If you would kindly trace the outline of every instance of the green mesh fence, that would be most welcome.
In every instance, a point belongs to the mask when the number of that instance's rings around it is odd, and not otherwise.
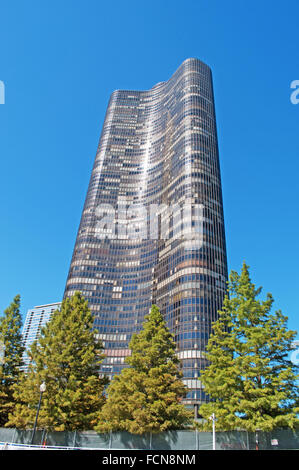
[[[34,445],[54,446],[59,447],[101,449],[125,449],[154,450],[213,450],[213,436],[211,432],[202,432],[191,430],[170,431],[158,434],[135,435],[125,432],[99,434],[93,431],[83,432],[49,432],[37,430],[35,434]],[[299,430],[283,429],[279,429],[268,433],[259,431],[255,433],[243,431],[221,432],[216,432],[216,450],[284,450],[299,449]],[[0,428],[0,443],[31,444],[32,436],[32,430],[18,430],[14,429]]]

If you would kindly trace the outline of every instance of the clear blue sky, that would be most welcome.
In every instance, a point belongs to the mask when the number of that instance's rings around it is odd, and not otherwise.
[[[276,306],[289,316],[289,327],[299,330],[298,271],[299,260],[298,251],[299,105],[290,104],[291,82],[299,79],[299,54],[298,50],[299,4],[297,0],[284,2],[259,0],[248,2],[237,0],[132,1],[66,0],[1,0],[0,5],[1,24],[0,37],[0,78],[5,84],[5,105],[0,105],[1,205],[0,257],[0,313],[9,304],[16,293],[21,293],[23,314],[32,306],[61,300],[89,179],[109,96],[114,89],[149,89],[157,82],[167,80],[185,58],[196,57],[207,63],[213,70],[222,175],[229,269],[240,271],[243,259],[250,265],[253,281],[264,288],[263,293],[272,292]]]

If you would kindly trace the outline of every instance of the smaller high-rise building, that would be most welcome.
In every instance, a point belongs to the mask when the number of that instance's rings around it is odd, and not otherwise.
[[[25,349],[23,356],[23,360],[24,364],[21,370],[27,371],[30,361],[30,359],[27,352],[33,342],[38,339],[41,329],[50,319],[54,311],[60,308],[61,302],[54,303],[37,306],[33,308],[28,310],[25,321],[22,333],[23,342]]]

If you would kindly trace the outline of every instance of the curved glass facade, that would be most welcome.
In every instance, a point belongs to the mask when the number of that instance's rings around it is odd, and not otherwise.
[[[158,305],[174,335],[183,370],[184,380],[189,389],[186,402],[192,404],[207,400],[198,377],[206,364],[203,355],[211,329],[211,323],[216,319],[226,291],[227,271],[226,249],[221,184],[211,71],[209,67],[197,59],[187,59],[167,82],[161,82],[148,91],[133,91],[117,90],[111,95],[91,177],[73,254],[64,296],[70,296],[79,289],[87,299],[95,318],[95,325],[103,341],[107,356],[102,371],[110,375],[119,373],[129,352],[128,345],[132,334],[140,330],[144,318],[153,303]]]

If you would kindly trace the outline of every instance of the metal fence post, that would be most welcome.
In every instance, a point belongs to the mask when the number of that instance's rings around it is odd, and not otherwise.
[[[15,427],[13,432],[12,439],[13,444],[15,441],[14,442],[15,437],[16,429]]]
[[[44,439],[44,438],[46,431],[47,430],[43,429],[42,432],[41,438],[40,445],[43,445]]]
[[[74,432],[73,444],[73,448],[77,447],[76,446],[76,429]]]

